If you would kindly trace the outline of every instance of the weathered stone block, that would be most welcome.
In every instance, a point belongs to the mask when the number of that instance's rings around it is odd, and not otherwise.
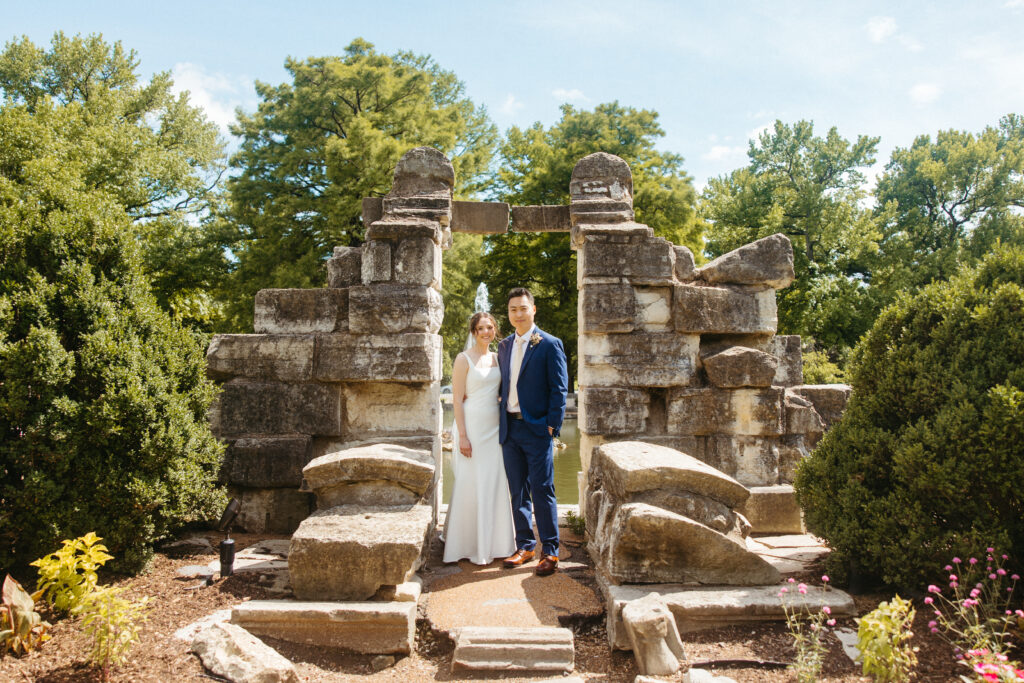
[[[327,262],[329,288],[345,288],[362,283],[362,250],[358,247],[345,247],[339,246],[334,248],[333,255]]]
[[[688,435],[664,435],[640,435],[636,439],[648,443],[673,449],[684,453],[704,462],[706,462],[704,455],[706,437],[702,436]]]
[[[792,485],[776,485],[772,486],[751,487],[750,496],[741,509],[742,514],[749,520],[755,533],[768,534],[804,534],[801,510],[797,503]]]
[[[596,284],[586,286],[579,292],[579,314],[581,331],[598,333],[621,332],[630,332],[636,327],[637,301],[633,287],[627,284]]]
[[[234,525],[235,529],[253,533],[292,534],[314,509],[314,499],[311,494],[302,492],[296,488],[231,489],[231,493],[240,500],[241,506]]]
[[[503,202],[478,202],[456,201],[452,203],[452,214],[451,229],[456,232],[483,234],[505,234],[509,228],[510,208],[508,204]]]
[[[392,188],[388,197],[407,197],[438,194],[450,196],[454,183],[454,170],[452,164],[443,153],[432,147],[423,146],[411,149],[402,156],[395,168]]]
[[[778,445],[779,461],[779,484],[790,484],[794,481],[796,468],[803,459],[809,456],[809,448],[813,447],[814,437],[805,435],[789,435],[781,438]]]
[[[599,470],[603,485],[611,494],[621,499],[632,499],[636,494],[659,489],[678,491],[687,491],[703,495],[733,508],[743,503],[749,495],[746,488],[730,477],[687,454],[665,447],[637,441],[627,441],[604,444],[595,449],[591,467]]]
[[[777,370],[778,360],[772,355],[755,349],[737,346],[702,357],[703,365],[711,384],[720,388],[763,387],[770,386]]]
[[[664,387],[689,385],[697,373],[697,355],[699,347],[699,336],[673,333],[656,333],[634,332],[627,334],[582,334],[579,339],[579,354],[581,361],[579,379],[581,385],[594,386]]]
[[[246,630],[234,624],[226,623],[215,623],[198,632],[191,645],[192,652],[199,656],[205,668],[225,680],[276,683],[298,683],[299,677],[292,663]]]
[[[345,332],[348,326],[348,289],[325,288],[321,289],[270,289],[260,290],[255,297],[254,329],[257,334],[300,334]]]
[[[222,478],[230,485],[257,488],[287,487],[298,488],[302,480],[302,469],[312,458],[312,437],[303,436],[271,436],[237,439],[228,444],[222,469]]]
[[[401,283],[415,285],[429,286],[440,291],[442,274],[441,247],[430,239],[421,237],[403,240],[399,242],[394,254],[394,281]]]
[[[399,335],[326,335],[319,337],[316,350],[314,375],[318,380],[328,382],[350,381],[425,382],[441,380],[441,337],[435,334],[408,333]]]
[[[802,434],[819,435],[824,432],[825,428],[824,422],[815,409],[811,402],[794,393],[788,388],[785,395],[785,433],[790,434]]]
[[[544,206],[511,206],[511,231],[518,232],[568,232],[571,226],[569,206],[564,205]]]
[[[696,279],[696,269],[694,256],[692,252],[688,247],[682,246],[673,246],[675,259],[674,264],[674,273],[676,278],[681,282],[688,282]]]
[[[801,339],[799,335],[782,335],[772,337],[765,350],[775,356],[779,362],[772,384],[776,386],[788,387],[803,384],[802,362]]]
[[[239,604],[232,609],[231,622],[254,634],[309,645],[341,649],[366,654],[412,653],[415,633],[416,602],[316,602],[252,600]]]
[[[362,248],[362,263],[361,280],[362,284],[367,285],[374,283],[389,282],[392,278],[392,247],[391,242],[384,240],[367,241]]]
[[[566,628],[538,627],[511,628],[504,626],[476,627],[463,627],[458,630],[452,661],[452,669],[487,670],[563,671],[568,672],[574,668],[573,632]]]
[[[349,331],[354,334],[392,334],[418,332],[435,333],[440,329],[444,311],[441,296],[434,288],[412,285],[394,284],[352,287],[349,291]]]
[[[753,293],[730,288],[681,284],[675,287],[674,322],[676,331],[697,334],[773,334],[777,326],[777,310],[774,290],[765,290]]]
[[[826,429],[831,428],[841,417],[851,394],[851,386],[843,384],[829,384],[827,385],[799,385],[791,388],[792,393],[810,401],[819,415],[824,421]]]
[[[788,286],[794,280],[794,265],[792,248],[789,238],[779,233],[743,246],[719,257],[702,267],[699,272],[701,278],[710,283],[725,283],[766,286],[778,289]]]
[[[711,466],[732,477],[745,486],[762,486],[777,484],[779,476],[779,450],[776,440],[755,436],[708,435],[705,439],[704,460]]]
[[[578,272],[584,283],[587,278],[597,277],[602,278],[609,277],[626,278],[633,284],[650,284],[671,283],[673,274],[673,245],[660,237],[638,243],[613,243],[588,239],[578,251]]]
[[[685,657],[680,635],[673,616],[666,606],[657,596],[652,595],[626,604],[622,610],[623,627],[627,634],[641,675],[670,676],[676,673]]]
[[[570,217],[573,225],[598,223],[628,222],[633,220],[632,201],[633,184],[631,172],[627,163],[619,157],[599,151],[581,159],[574,168],[570,185]]]
[[[322,509],[344,505],[370,502],[365,495],[368,485],[387,499],[389,505],[415,504],[430,489],[434,480],[435,468],[432,453],[428,450],[416,450],[390,444],[377,444],[331,452],[308,463],[302,472],[307,487],[316,494],[318,507]],[[385,504],[384,499],[376,504]]]
[[[742,585],[775,584],[781,576],[774,567],[757,555],[748,551],[742,542],[713,530],[694,520],[644,503],[627,503],[618,508],[610,525],[608,537],[599,549],[601,566],[612,581],[618,583],[693,582],[707,584]]]
[[[660,584],[643,586],[607,585],[602,582],[603,593],[608,597],[608,630],[609,642],[614,649],[629,649],[630,645],[622,623],[622,609],[627,603],[655,594],[668,608],[673,615],[680,633],[688,633],[713,628],[771,621],[784,622],[783,604],[778,597],[779,586],[775,585],[742,588],[714,587],[698,587],[675,584]],[[835,589],[826,590],[809,584],[806,595],[790,591],[786,603],[791,612],[819,613],[822,607],[828,605],[834,617],[852,616],[856,614],[854,600],[843,591]]]
[[[679,388],[671,391],[668,399],[667,426],[668,433],[701,435],[714,434],[754,435],[779,435],[783,433],[783,389],[775,388],[726,390],[714,388]]]
[[[362,210],[361,214],[363,225],[367,226],[381,219],[384,213],[383,204],[383,198],[379,197],[366,197],[362,199]]]
[[[668,287],[636,287],[634,291],[636,299],[636,322],[639,327],[650,332],[670,331],[672,320],[672,289]]]
[[[337,507],[315,512],[302,523],[292,536],[288,558],[291,581],[295,596],[301,600],[365,600],[373,596],[381,586],[401,584],[410,578],[421,563],[424,543],[431,526],[432,511],[429,506],[369,507],[358,505]]]
[[[418,217],[385,215],[382,219],[373,223],[367,228],[366,237],[367,241],[382,240],[396,240],[423,237],[429,238],[439,244],[443,243],[446,229],[442,223],[434,219]]]
[[[583,387],[580,392],[581,400],[579,411],[579,423],[581,431],[593,435],[628,435],[644,433],[649,409],[649,398],[646,393],[632,389],[597,387]]]
[[[235,334],[214,336],[207,350],[207,375],[214,379],[228,379],[233,377],[300,382],[311,379],[314,347],[314,337],[310,335],[252,335]]]
[[[276,434],[294,433],[329,436],[341,435],[342,415],[341,393],[338,387],[316,384],[292,384],[235,379],[225,384],[221,394],[210,409],[211,427],[216,435],[223,438],[237,435]]]
[[[344,425],[346,436],[350,438],[374,438],[395,435],[432,435],[440,432],[440,404],[439,391],[436,384],[412,384],[369,382],[361,382],[344,385],[344,397],[346,408]]]
[[[638,240],[654,238],[653,229],[645,225],[632,222],[615,223],[573,224],[570,233],[570,241],[572,248],[579,250],[589,236],[603,236],[614,239],[629,240]]]

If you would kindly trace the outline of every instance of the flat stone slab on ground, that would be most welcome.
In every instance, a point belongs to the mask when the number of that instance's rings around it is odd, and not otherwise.
[[[214,624],[228,622],[231,617],[231,609],[222,609],[214,612],[198,620],[178,629],[173,633],[176,639],[191,643],[196,635],[204,629]]]
[[[233,608],[230,621],[257,635],[268,636],[297,643],[329,647],[369,654],[411,653],[414,641],[416,612],[416,602],[309,602],[280,600],[254,601],[246,602]]]
[[[742,587],[722,587],[700,588],[678,584],[650,584],[646,585],[606,585],[605,592],[608,597],[608,638],[613,649],[631,649],[621,616],[622,607],[629,602],[654,594],[658,595],[673,614],[680,633],[748,623],[785,620],[782,600],[779,595],[781,585]],[[784,598],[790,609],[804,609],[815,612],[828,605],[835,617],[851,616],[855,614],[854,602],[848,594],[839,590],[808,586],[806,595],[798,594],[792,586]]]
[[[771,535],[767,536],[759,535],[754,537],[758,542],[769,548],[809,548],[814,547],[827,549],[823,541],[809,534],[789,534],[785,535]]]
[[[209,626],[195,636],[191,647],[193,652],[199,656],[205,668],[218,676],[236,683],[298,683],[299,679],[293,664],[272,648],[241,627],[228,623],[219,623]]]
[[[541,627],[511,628],[493,626],[489,627],[468,627],[460,629],[457,634],[452,667],[475,670],[571,671],[574,667],[574,655],[573,634],[569,629]]]

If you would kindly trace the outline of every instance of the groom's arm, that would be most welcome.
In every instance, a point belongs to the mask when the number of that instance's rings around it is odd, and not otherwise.
[[[564,419],[568,384],[567,363],[562,340],[552,337],[553,347],[547,355],[547,369],[549,389],[547,423],[553,436],[558,436]]]

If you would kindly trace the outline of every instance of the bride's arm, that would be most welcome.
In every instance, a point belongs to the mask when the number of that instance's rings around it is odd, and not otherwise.
[[[472,447],[466,431],[464,408],[463,404],[466,397],[466,382],[469,366],[468,359],[464,353],[460,353],[455,359],[452,372],[453,404],[454,419],[458,435],[459,452],[466,457],[472,457]]]

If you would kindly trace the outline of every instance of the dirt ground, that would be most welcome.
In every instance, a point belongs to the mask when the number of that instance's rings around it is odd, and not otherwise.
[[[216,556],[158,553],[148,572],[136,577],[105,577],[105,581],[126,587],[128,596],[151,598],[140,640],[126,664],[114,670],[111,680],[122,682],[176,682],[222,680],[205,672],[198,658],[189,652],[189,643],[174,638],[174,631],[212,613],[250,599],[272,599],[256,575],[240,573],[198,588],[196,580],[182,580],[174,573],[182,566],[208,563]],[[433,630],[425,618],[419,619],[415,652],[376,672],[371,667],[372,656],[341,653],[269,639],[263,639],[295,664],[301,680],[315,683],[354,680],[417,682],[477,679],[526,680],[552,678],[549,674],[525,678],[509,674],[484,674],[450,670],[453,643],[446,633]],[[773,624],[716,629],[683,636],[688,666],[708,669],[741,682],[771,682],[796,680],[783,666],[793,658],[791,640],[783,625]],[[18,659],[9,655],[0,660],[0,681],[79,682],[99,680],[98,671],[86,662],[91,643],[76,620],[43,614],[53,624],[52,639],[36,651]],[[575,632],[576,670],[571,674],[590,681],[632,681],[638,673],[632,653],[609,651],[603,617],[590,617],[562,623]],[[956,664],[949,645],[926,629],[927,616],[919,607],[914,629],[914,645],[919,648],[918,681],[956,681],[966,669]],[[839,643],[831,633],[828,637],[829,653],[822,681],[868,681],[843,652]],[[890,595],[857,595],[858,614],[864,614]],[[244,548],[261,540],[278,537],[236,534],[236,548]],[[856,629],[852,619],[844,619],[837,625]],[[215,547],[220,537],[210,533],[209,538]],[[682,672],[664,680],[683,680]]]

